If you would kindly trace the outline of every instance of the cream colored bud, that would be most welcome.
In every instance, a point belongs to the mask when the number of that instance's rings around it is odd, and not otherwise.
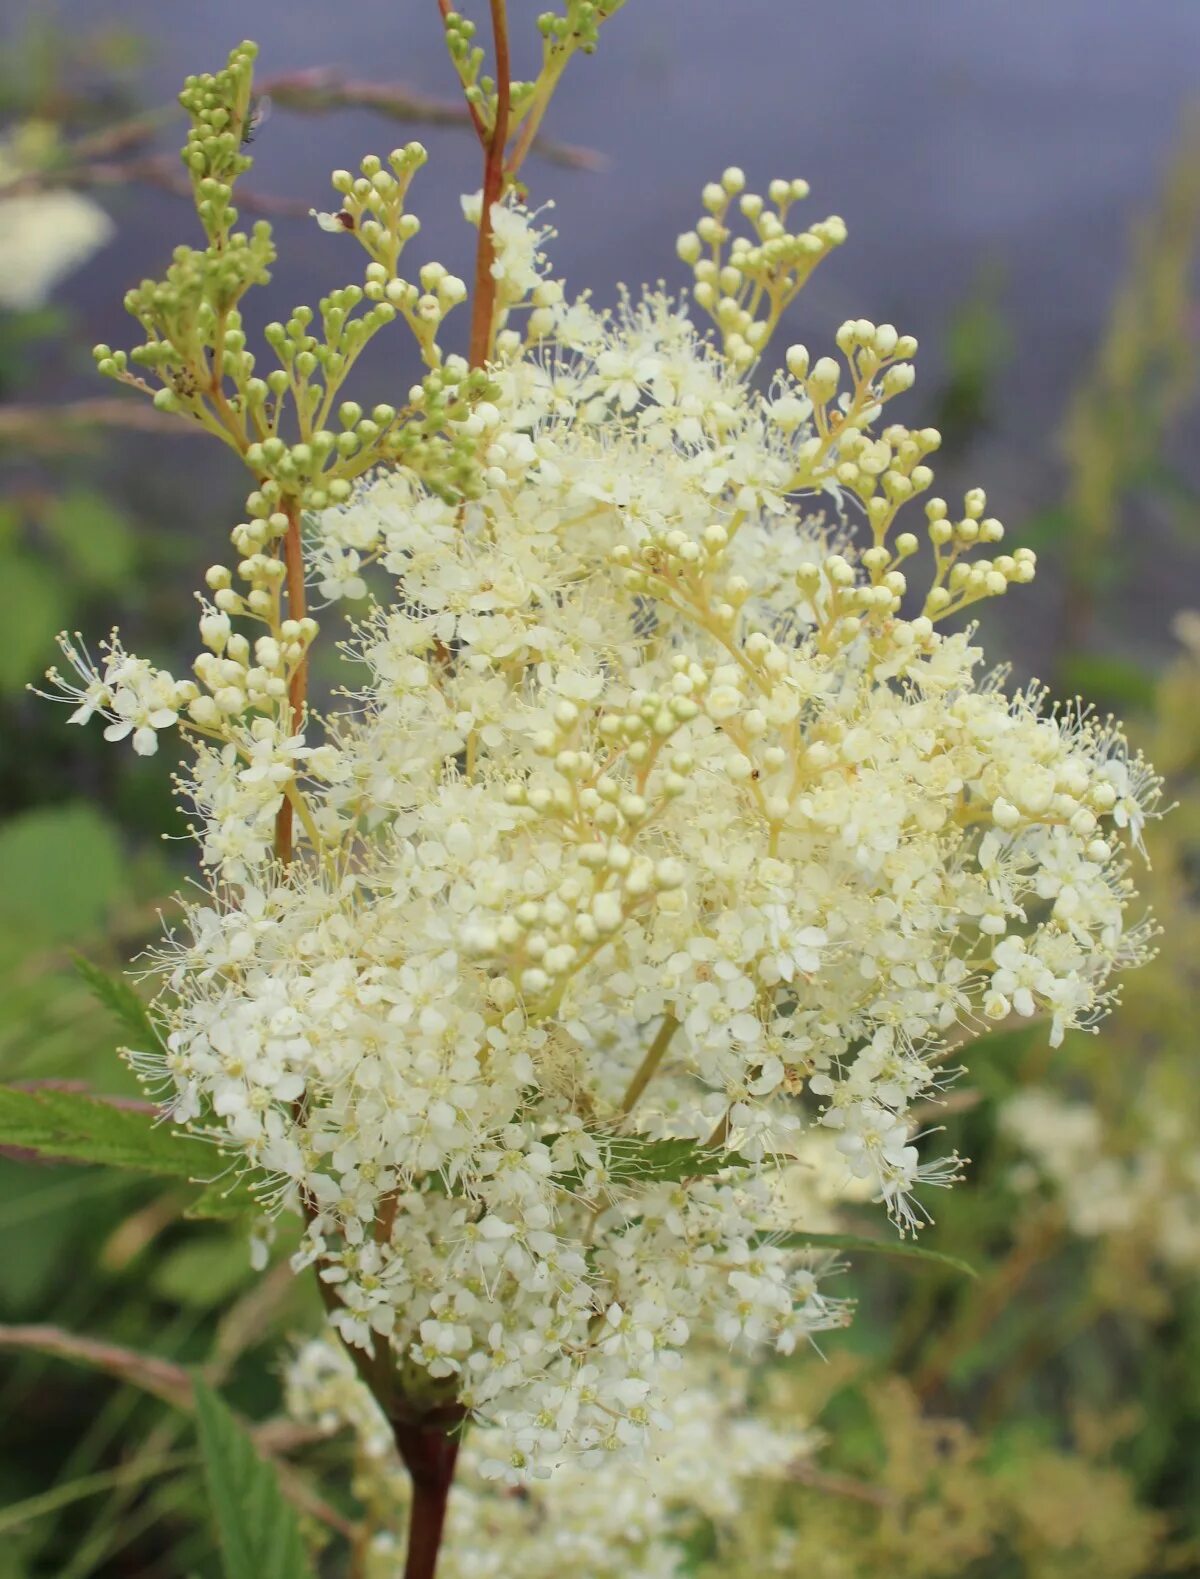
[[[825,404],[836,394],[840,378],[840,369],[838,364],[832,357],[822,357],[817,362],[808,378],[806,386],[810,398],[817,404]]]
[[[204,645],[215,653],[223,652],[231,634],[231,624],[227,614],[218,612],[203,615],[199,622],[199,632]]]
[[[1021,823],[1021,812],[1009,801],[1001,797],[996,799],[992,806],[992,817],[996,826],[1006,831],[1010,831],[1016,828]]]
[[[710,717],[718,722],[733,717],[739,710],[743,701],[740,691],[733,685],[717,685],[710,689],[705,698],[705,706]]]
[[[909,362],[898,362],[889,367],[883,375],[881,386],[884,396],[890,398],[903,393],[912,387],[915,380],[915,370]]]

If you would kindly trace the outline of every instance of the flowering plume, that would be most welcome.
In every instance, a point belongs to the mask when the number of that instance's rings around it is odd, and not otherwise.
[[[921,1190],[956,1178],[957,1158],[924,1157],[912,1110],[944,1081],[947,1060],[991,1022],[1043,1016],[1052,1042],[1104,1011],[1115,971],[1145,952],[1125,854],[1157,796],[1157,781],[1109,722],[1047,707],[1036,689],[1007,697],[967,631],[945,632],[948,616],[1033,578],[1033,554],[1007,551],[981,491],[924,504],[932,567],[923,595],[909,582],[920,542],[896,517],[932,485],[937,432],[883,420],[884,407],[911,385],[915,339],[862,319],[841,326],[838,361],[793,346],[765,389],[753,378],[778,321],[817,262],[845,237],[840,219],[788,229],[803,183],[775,182],[761,199],[734,169],[705,191],[706,218],[679,243],[716,336],[700,331],[679,301],[652,291],[601,313],[548,279],[530,217],[510,204],[494,224],[502,291],[488,382],[436,348],[414,288],[392,288],[383,222],[355,217],[379,193],[377,159],[363,185],[338,177],[368,252],[367,298],[401,304],[432,370],[409,398],[417,416],[437,401],[438,449],[423,435],[349,488],[306,482],[302,573],[324,601],[356,600],[346,648],[354,691],[322,716],[297,704],[296,681],[319,629],[282,597],[296,517],[262,491],[233,537],[240,563],[210,570],[195,680],[184,687],[111,646],[111,660],[72,694],[147,751],[175,712],[192,756],[185,787],[211,886],[162,949],[165,1084],[177,1120],[206,1131],[255,1181],[264,1203],[302,1210],[308,1226],[298,1262],[316,1264],[341,1338],[395,1367],[405,1408],[492,1423],[487,1473],[516,1480],[574,1454],[640,1447],[664,1408],[668,1372],[696,1329],[785,1351],[847,1316],[821,1282],[830,1265],[779,1233],[774,1175],[814,1125],[831,1132],[850,1170],[905,1231],[922,1220]],[[290,450],[250,447],[285,485],[338,443],[321,433]],[[460,292],[428,264],[429,323]],[[734,198],[751,234],[732,238]]]

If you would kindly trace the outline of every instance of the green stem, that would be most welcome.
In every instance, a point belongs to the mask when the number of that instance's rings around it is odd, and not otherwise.
[[[640,1065],[625,1092],[620,1105],[620,1111],[626,1115],[630,1113],[656,1072],[680,1023],[673,1015],[667,1014]]]

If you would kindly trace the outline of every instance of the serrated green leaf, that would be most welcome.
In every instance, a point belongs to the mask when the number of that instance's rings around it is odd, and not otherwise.
[[[314,1579],[294,1512],[282,1496],[274,1470],[259,1457],[250,1438],[221,1399],[199,1379],[195,1385],[198,1432],[207,1483],[226,1579]]]
[[[72,958],[75,968],[99,1002],[105,1006],[132,1037],[135,1051],[166,1052],[165,1046],[150,1015],[148,1007],[125,978],[110,975],[85,957],[75,954]]]
[[[737,1154],[686,1138],[653,1139],[637,1136],[603,1136],[607,1143],[609,1180],[615,1184],[674,1182],[684,1179],[709,1176],[731,1167],[747,1166],[747,1161]],[[569,1189],[582,1187],[584,1170],[573,1170],[567,1174],[557,1176],[556,1182]],[[553,1137],[547,1137],[547,1144],[553,1144]]]
[[[231,1173],[225,1160],[198,1139],[175,1130],[148,1111],[78,1092],[45,1088],[29,1089],[0,1086],[0,1145],[31,1151],[46,1160],[102,1165],[147,1174],[178,1183],[198,1184],[198,1193],[184,1213],[188,1218],[226,1220],[250,1215],[262,1209],[252,1192],[250,1176]],[[223,1175],[205,1183],[205,1176],[223,1168]]]
[[[769,1244],[788,1250],[807,1249],[877,1254],[911,1260],[933,1266],[940,1265],[973,1279],[978,1277],[978,1271],[966,1261],[939,1251],[932,1250],[911,1241],[899,1239],[875,1239],[856,1235],[797,1231],[777,1234],[767,1232],[755,1236],[755,1244]]]
[[[745,1166],[745,1161],[736,1154],[691,1140],[670,1138],[654,1140],[637,1137],[617,1137],[610,1142],[610,1171],[614,1177],[642,1182],[657,1181],[676,1181],[686,1178],[712,1175],[728,1167]]]
[[[75,1092],[45,1088],[27,1089],[0,1086],[0,1144],[28,1149],[50,1158],[114,1166],[186,1181],[211,1162],[195,1141],[180,1135],[145,1111]]]

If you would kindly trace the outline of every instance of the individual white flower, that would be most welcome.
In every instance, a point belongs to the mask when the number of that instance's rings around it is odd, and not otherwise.
[[[80,637],[72,639],[63,632],[58,639],[60,648],[83,685],[66,680],[56,669],[47,674],[55,689],[50,698],[74,704],[69,723],[86,724],[97,713],[107,720],[103,738],[113,742],[129,739],[137,755],[154,755],[158,749],[157,733],[176,724],[182,709],[199,694],[194,682],[177,682],[168,672],[156,669],[148,662],[125,651],[115,630],[103,647],[104,658],[98,663],[92,659]]]

